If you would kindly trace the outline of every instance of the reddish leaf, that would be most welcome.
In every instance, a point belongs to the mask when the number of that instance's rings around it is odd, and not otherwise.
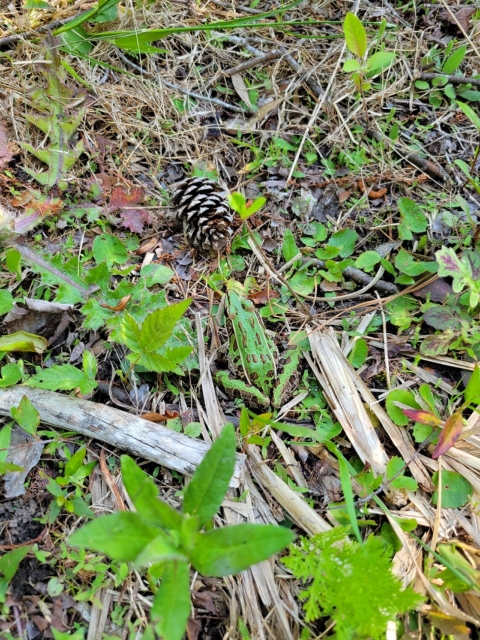
[[[127,304],[131,298],[131,295],[126,295],[128,296],[124,296],[116,306],[111,306],[105,303],[100,303],[100,306],[108,309],[115,312],[124,310]]]
[[[269,289],[264,289],[264,290],[249,295],[247,299],[251,300],[256,306],[268,303],[270,299],[271,300],[279,297],[279,293],[273,290]]]
[[[132,187],[128,190],[117,185],[112,192],[108,210],[112,211],[116,209],[123,208],[140,203],[144,199],[145,193],[143,189],[139,187]]]
[[[433,414],[433,413],[422,410],[413,409],[409,409],[401,408],[402,412],[409,418],[417,422],[428,425],[434,426],[438,426],[442,424],[442,420]]]
[[[445,422],[436,447],[431,457],[435,459],[444,454],[454,445],[461,435],[463,428],[463,417],[461,413],[456,412],[449,417]]]
[[[120,215],[121,221],[120,225],[135,233],[141,233],[143,230],[145,225],[148,225],[151,221],[150,213],[145,209],[123,209]]]

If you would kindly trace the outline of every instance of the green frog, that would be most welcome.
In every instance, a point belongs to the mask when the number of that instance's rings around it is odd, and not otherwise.
[[[227,292],[226,325],[230,337],[228,353],[229,371],[217,372],[217,380],[224,389],[231,392],[233,396],[242,398],[247,404],[255,408],[267,408],[271,405],[276,408],[282,406],[294,392],[298,384],[300,375],[299,364],[302,349],[298,346],[287,349],[281,357],[274,342],[267,333],[262,320],[256,311],[252,302],[241,296],[234,289]]]

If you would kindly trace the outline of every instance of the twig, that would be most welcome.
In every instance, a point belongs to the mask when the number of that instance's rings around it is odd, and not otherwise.
[[[439,77],[446,77],[449,83],[456,85],[469,84],[473,86],[480,87],[480,79],[469,78],[460,76],[451,75],[447,75],[439,73],[425,73],[420,74],[419,79],[428,80],[433,80]]]
[[[445,170],[440,166],[431,161],[426,159],[414,152],[408,152],[404,154],[395,146],[394,142],[379,132],[369,128],[365,134],[373,137],[378,142],[380,142],[409,162],[422,169],[426,173],[443,182],[449,180],[449,177]]]
[[[235,6],[235,11],[240,12],[252,14],[260,14],[265,13],[261,10],[255,9],[242,5],[238,5],[240,6]],[[221,0],[209,0],[210,3],[220,6],[227,9],[232,9],[232,4],[220,1]]]
[[[215,104],[231,111],[244,114],[250,112],[234,105],[232,105],[216,98],[204,96],[188,90],[167,81],[160,77],[159,79],[164,85],[190,97]],[[153,78],[153,74],[147,71],[127,58],[121,51],[117,50],[117,55],[127,64],[143,75]]]
[[[283,53],[278,49],[271,52],[255,57],[224,71],[224,75],[230,76],[235,74],[240,73],[253,67],[261,64],[267,61],[280,57]]]
[[[372,285],[370,284],[374,279],[374,277],[355,267],[346,267],[343,272],[343,275],[352,280],[358,284],[375,286],[374,287],[375,289],[387,295],[392,295],[398,292],[395,284],[382,280],[378,280]],[[304,262],[307,262],[321,269],[325,268],[325,261],[319,259],[303,258]],[[336,300],[333,298],[327,298],[330,300]],[[299,259],[297,256],[294,261]]]

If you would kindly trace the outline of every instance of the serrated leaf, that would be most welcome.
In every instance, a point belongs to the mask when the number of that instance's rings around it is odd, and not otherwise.
[[[105,261],[110,270],[114,264],[121,264],[127,261],[128,255],[126,248],[119,238],[110,234],[103,234],[96,237],[93,243],[93,253],[95,261],[98,263]]]
[[[46,369],[39,371],[28,379],[25,384],[31,386],[55,391],[60,390],[73,390],[79,388],[82,394],[86,395],[92,392],[97,386],[97,382],[88,378],[83,371],[70,364],[64,364],[62,365],[55,365]]]
[[[155,311],[147,316],[141,328],[140,337],[141,344],[144,351],[151,352],[156,351],[162,347],[171,335],[176,324],[184,314],[191,302],[191,299],[187,299],[176,304]]]
[[[217,512],[229,487],[229,483],[234,471],[236,442],[235,431],[232,424],[228,423],[213,444],[196,470],[192,479],[185,489],[184,493],[183,512],[198,517],[200,527],[204,526]]]
[[[365,54],[367,49],[367,38],[365,29],[361,21],[355,14],[348,12],[344,21],[343,28],[346,44],[351,53],[352,53],[362,59]]]

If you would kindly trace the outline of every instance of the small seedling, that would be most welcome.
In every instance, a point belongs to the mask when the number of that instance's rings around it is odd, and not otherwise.
[[[242,220],[246,220],[259,210],[266,204],[266,197],[259,197],[252,203],[249,206],[244,196],[239,192],[234,192],[228,196],[230,207],[237,212]]]
[[[121,456],[123,482],[136,510],[136,513],[123,511],[94,520],[73,534],[69,541],[72,546],[94,550],[122,562],[131,562],[138,568],[147,566],[150,585],[156,591],[151,612],[150,638],[156,633],[165,640],[182,640],[191,607],[189,587],[189,565],[202,574],[220,577],[237,573],[285,548],[295,536],[288,528],[272,525],[242,524],[215,529],[211,528],[211,523],[227,492],[235,463],[235,429],[230,423],[213,444],[184,491],[183,511],[179,512],[158,498],[158,490],[154,482],[127,456]],[[156,584],[160,578],[162,582],[157,590]]]

